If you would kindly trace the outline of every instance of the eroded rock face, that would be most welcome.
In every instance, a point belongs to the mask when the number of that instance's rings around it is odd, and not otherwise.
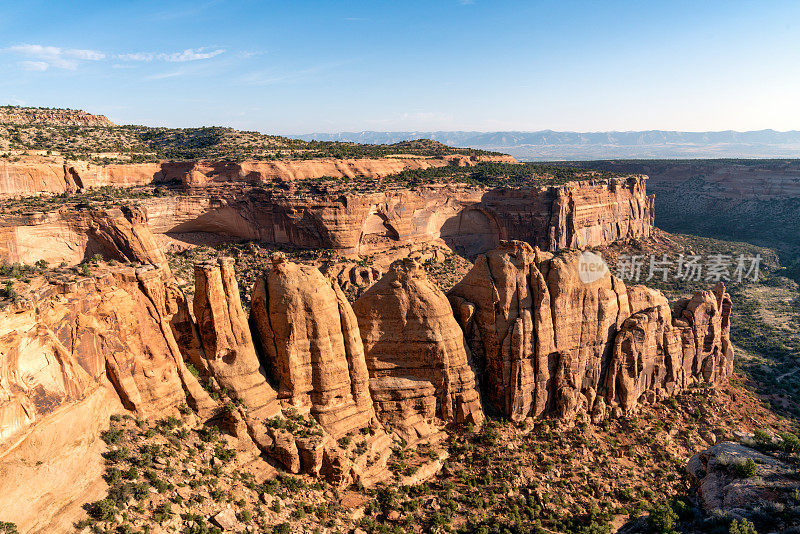
[[[221,258],[217,261],[195,265],[195,291],[193,307],[202,344],[203,356],[211,374],[231,395],[240,400],[253,418],[263,420],[279,414],[280,408],[276,393],[268,383],[255,351],[247,318],[242,308],[238,286],[233,268],[234,259],[230,258]]]
[[[709,513],[720,511],[735,518],[745,518],[755,522],[760,531],[790,532],[797,528],[799,522],[795,514],[777,514],[765,516],[763,509],[776,505],[782,507],[791,502],[790,496],[799,489],[795,467],[789,462],[768,454],[762,453],[739,443],[723,442],[693,456],[689,461],[686,468],[691,480],[697,489],[701,505]],[[754,472],[748,477],[737,472],[737,466],[743,466],[748,460],[752,460]]]
[[[379,418],[386,424],[397,430],[409,441],[416,441],[431,434],[435,427],[429,424],[436,421],[482,422],[483,416],[478,393],[463,341],[463,334],[454,318],[446,297],[427,277],[421,266],[411,258],[393,263],[388,273],[363,294],[353,306],[364,343],[372,396]]]
[[[162,417],[175,413],[186,403],[204,412],[216,405],[185,367],[168,322],[181,294],[165,271],[155,268],[105,267],[94,278],[81,278],[77,282],[51,283],[39,277],[20,290],[20,299],[0,310],[0,455],[4,474],[0,478],[0,506],[7,519],[32,528],[49,528],[75,517],[81,503],[102,491],[99,432],[108,426],[109,414],[130,410],[143,417]]]
[[[291,263],[276,255],[271,269],[254,287],[251,308],[252,322],[255,326],[271,372],[279,383],[279,398],[302,413],[311,413],[331,435],[337,438],[349,432],[367,427],[374,418],[363,348],[353,312],[337,283],[333,284],[315,268]]]
[[[482,161],[517,162],[510,156],[469,156],[456,154],[438,158],[420,157],[357,158],[347,159],[324,158],[305,160],[226,162],[177,162],[97,165],[80,161],[67,164],[45,163],[38,161],[0,162],[0,197],[34,195],[44,192],[57,193],[75,190],[78,183],[80,188],[108,186],[125,187],[158,183],[180,182],[190,187],[204,187],[216,184],[228,184],[232,183],[257,185],[323,177],[335,177],[350,178],[357,176],[376,178],[410,169],[423,169],[451,165],[453,161],[460,166],[474,165]]]
[[[607,273],[586,284],[579,277],[580,252],[566,252],[553,256],[522,242],[511,241],[478,258],[472,270],[448,295],[482,372],[486,393],[502,413],[515,420],[550,415],[568,419],[579,413],[589,413],[594,420],[633,411],[638,404],[672,395],[693,381],[718,382],[731,374],[733,356],[728,336],[731,301],[720,284],[714,291],[700,292],[690,300],[679,303],[675,319],[663,294],[642,286],[626,287],[623,282]]]
[[[501,239],[520,239],[547,251],[568,247],[579,248],[607,245],[619,240],[649,237],[653,226],[653,198],[645,193],[646,176],[639,175],[602,180],[586,180],[562,185],[525,188],[485,188],[448,185],[359,193],[330,191],[311,194],[301,191],[266,190],[255,185],[262,182],[255,170],[252,179],[209,179],[188,183],[186,194],[142,199],[140,204],[155,234],[210,233],[235,239],[248,239],[302,247],[332,249],[346,254],[363,255],[387,251],[400,246],[442,242],[458,253],[471,257],[494,249]],[[0,252],[7,250],[12,260],[32,263],[41,258],[54,263],[80,261],[91,246],[86,224],[73,218],[74,209],[0,222]],[[100,185],[77,171],[66,175],[74,190],[85,183]],[[0,196],[2,192],[3,168],[0,162]],[[46,179],[37,175],[35,182]]]
[[[40,213],[26,216],[4,218],[0,225],[0,253],[7,261],[32,264],[42,259],[54,265],[61,263],[76,264],[97,254],[108,260],[167,266],[166,257],[157,245],[144,211],[135,207],[124,207],[119,209],[101,210],[84,209],[80,210],[65,210],[44,214]]]

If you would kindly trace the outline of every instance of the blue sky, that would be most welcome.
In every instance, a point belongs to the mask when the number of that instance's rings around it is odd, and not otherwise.
[[[224,125],[273,133],[356,130],[643,130],[800,129],[800,1],[568,1],[528,2],[497,0],[268,2],[264,1],[14,1],[0,0],[0,103],[78,108],[105,114],[118,123],[175,126]]]

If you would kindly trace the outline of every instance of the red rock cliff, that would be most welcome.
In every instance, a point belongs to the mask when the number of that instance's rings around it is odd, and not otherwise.
[[[608,273],[589,284],[581,281],[577,272],[581,253],[567,252],[552,256],[524,243],[511,241],[480,257],[466,277],[450,291],[449,298],[483,372],[484,389],[500,411],[514,420],[551,415],[568,419],[579,413],[589,413],[594,420],[634,411],[637,405],[670,396],[696,381],[719,382],[731,375],[733,356],[729,339],[730,300],[721,285],[712,292],[702,292],[678,304],[674,317],[663,294],[642,286],[628,286]]]

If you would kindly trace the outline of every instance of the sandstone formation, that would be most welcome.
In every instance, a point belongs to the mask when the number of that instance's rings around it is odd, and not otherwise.
[[[463,341],[463,334],[454,318],[446,297],[427,277],[421,266],[411,258],[393,263],[388,273],[363,294],[354,305],[366,355],[370,389],[379,419],[398,431],[409,443],[428,437],[436,428],[430,424],[436,420],[480,423],[483,419],[481,404]]]
[[[202,345],[202,356],[211,375],[235,398],[240,400],[254,419],[263,420],[277,415],[280,411],[276,393],[268,383],[255,350],[247,319],[241,304],[238,284],[235,278],[232,258],[221,258],[216,262],[195,265],[195,291],[193,307]]]
[[[642,286],[626,287],[622,281],[606,273],[598,279],[584,284],[579,275],[580,252],[565,252],[554,256],[513,240],[478,258],[472,270],[448,295],[482,373],[483,386],[491,401],[503,414],[515,420],[550,415],[569,419],[580,413],[589,413],[594,421],[634,411],[638,404],[670,396],[696,381],[719,382],[731,374],[733,355],[729,339],[730,299],[720,283],[714,291],[699,292],[690,300],[678,302],[674,316],[662,293]]]
[[[282,432],[273,432],[282,463],[292,469],[317,474],[321,472],[333,483],[346,485],[355,480],[368,486],[386,477],[386,467],[392,441],[375,417],[369,386],[363,347],[354,313],[338,284],[329,282],[316,268],[287,262],[281,255],[274,255],[270,270],[255,283],[251,303],[251,322],[269,371],[279,385],[278,395],[282,402],[296,413],[311,415],[325,431],[320,439],[297,438]],[[362,450],[356,450],[357,445],[352,436],[360,436]],[[341,443],[349,442],[343,449],[335,442],[344,438]]]
[[[165,272],[157,268],[106,267],[97,277],[51,283],[42,278],[33,279],[20,293],[20,298],[0,311],[0,460],[4,469],[0,481],[0,509],[4,510],[4,519],[43,529],[63,524],[65,529],[79,509],[78,505],[102,490],[99,432],[108,426],[109,414],[130,410],[144,417],[165,417],[187,403],[204,413],[215,405],[186,368],[168,323],[182,296]]]
[[[337,438],[352,431],[367,427],[374,417],[363,348],[352,309],[337,283],[332,285],[316,268],[286,262],[281,256],[275,255],[272,268],[254,287],[251,306],[251,319],[256,328],[271,373],[279,383],[279,397],[300,412],[310,412],[330,434]]]
[[[549,187],[511,189],[507,188],[485,189],[454,186],[426,186],[414,190],[400,189],[376,193],[301,195],[228,185],[211,187],[185,194],[141,199],[139,203],[152,231],[157,234],[177,235],[204,232],[235,240],[252,240],[310,248],[331,249],[342,253],[363,255],[386,251],[407,244],[443,243],[458,253],[469,256],[489,251],[503,239],[521,239],[548,251],[566,247],[580,248],[607,245],[616,241],[650,236],[653,226],[653,198],[646,196],[644,175],[604,180],[590,180]],[[40,258],[55,263],[76,263],[98,246],[90,232],[91,218],[65,208],[61,211],[6,218],[0,225],[0,251],[6,252],[11,260],[32,263]]]
[[[127,262],[135,262],[166,267],[166,258],[158,246],[148,224],[147,215],[141,210],[132,206],[109,210],[81,209],[66,209],[56,212],[17,217],[4,217],[0,225],[0,255],[5,261],[32,264],[40,260],[53,264],[63,263],[76,264],[98,254],[106,259]]]
[[[82,161],[59,164],[25,160],[18,162],[0,161],[0,197],[8,197],[34,195],[46,192],[61,193],[75,190],[77,184],[81,188],[106,186],[125,187],[163,183],[178,183],[195,188],[218,184],[241,184],[258,185],[324,177],[351,178],[357,176],[376,178],[408,170],[438,167],[454,164],[465,166],[487,161],[514,163],[514,159],[509,156],[467,156],[455,154],[441,157],[407,156],[400,155],[391,157],[347,159],[321,158],[305,160],[249,161],[240,163],[228,162],[177,162],[95,165]]]

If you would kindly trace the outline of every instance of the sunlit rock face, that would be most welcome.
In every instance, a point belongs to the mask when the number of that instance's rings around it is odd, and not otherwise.
[[[486,394],[501,412],[514,420],[549,415],[570,419],[579,413],[588,413],[595,420],[635,410],[636,405],[673,395],[694,381],[715,382],[726,380],[732,371],[732,352],[729,339],[730,299],[721,283],[712,291],[698,292],[692,299],[678,302],[674,314],[662,293],[642,286],[628,286],[608,273],[588,282],[580,279],[580,252],[545,253],[523,242],[511,241],[478,258],[469,274],[449,292],[449,298],[478,365]]]
[[[472,370],[469,365],[462,332],[454,318],[446,297],[427,277],[423,268],[413,258],[394,262],[387,274],[360,297],[354,307],[364,345],[372,395],[379,418],[387,425],[399,431],[406,439],[415,441],[427,437],[439,422],[482,422],[483,414]]]

